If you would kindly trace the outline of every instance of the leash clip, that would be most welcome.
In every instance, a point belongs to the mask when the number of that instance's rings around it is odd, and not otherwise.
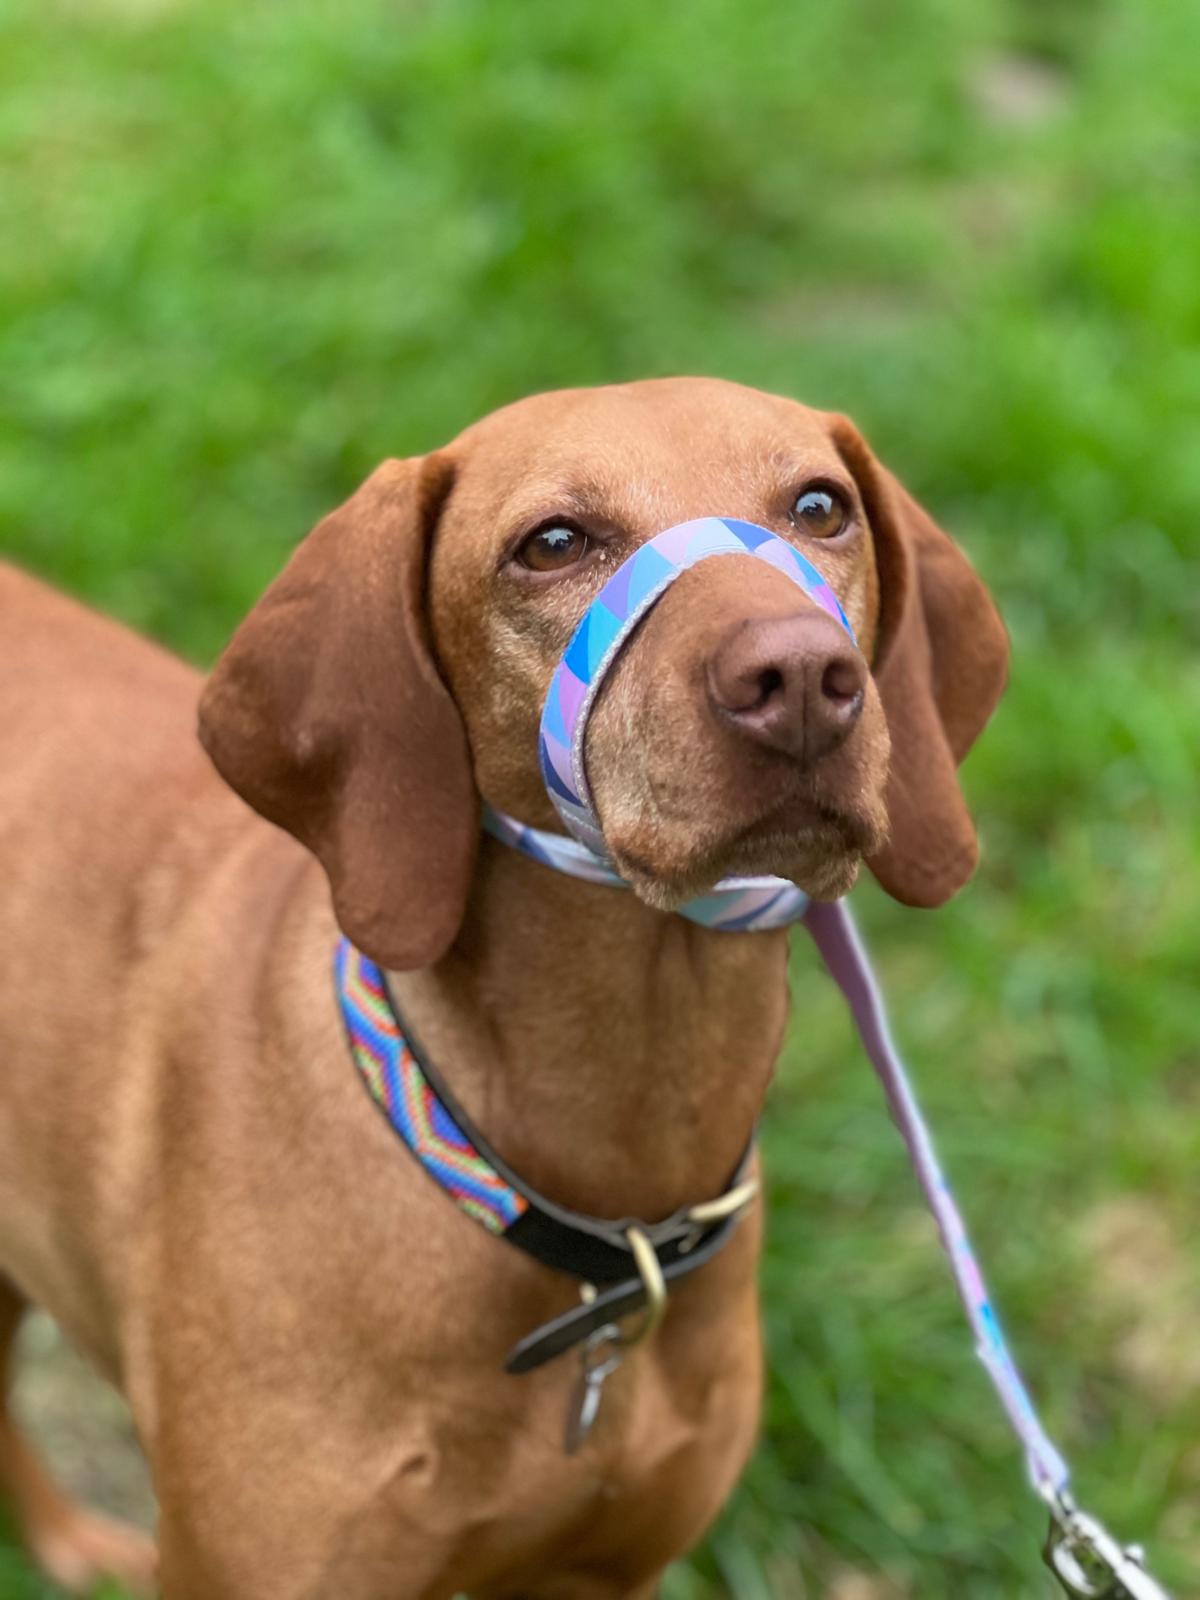
[[[1139,1546],[1122,1546],[1097,1519],[1080,1510],[1067,1490],[1043,1489],[1043,1494],[1050,1511],[1050,1525],[1043,1557],[1067,1594],[1077,1600],[1172,1600],[1167,1591],[1144,1569],[1144,1553]]]

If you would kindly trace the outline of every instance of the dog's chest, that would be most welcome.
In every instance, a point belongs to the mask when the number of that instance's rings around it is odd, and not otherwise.
[[[441,1543],[447,1571],[459,1587],[482,1600],[538,1590],[580,1571],[649,1576],[694,1543],[723,1503],[752,1448],[757,1424],[760,1373],[756,1338],[727,1347],[720,1362],[699,1362],[685,1351],[635,1353],[610,1382],[591,1436],[573,1457],[564,1451],[564,1432],[578,1372],[569,1356],[529,1378],[458,1393],[452,1414],[439,1404],[406,1430],[406,1451],[376,1511],[384,1526],[420,1524]]]

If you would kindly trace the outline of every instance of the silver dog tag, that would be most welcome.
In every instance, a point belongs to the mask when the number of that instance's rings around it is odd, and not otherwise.
[[[574,1393],[569,1411],[565,1442],[566,1454],[573,1456],[582,1448],[591,1430],[600,1407],[604,1378],[588,1371],[583,1376]]]
[[[604,1384],[621,1363],[620,1331],[613,1325],[605,1325],[592,1333],[581,1349],[581,1377],[573,1393],[568,1412],[565,1440],[565,1452],[572,1457],[583,1447],[591,1431],[599,1411]]]

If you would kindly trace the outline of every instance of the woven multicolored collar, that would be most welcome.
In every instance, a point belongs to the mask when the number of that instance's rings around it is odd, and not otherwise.
[[[513,1226],[528,1209],[528,1202],[479,1149],[429,1082],[429,1076],[401,1031],[383,971],[343,938],[336,947],[335,968],[338,995],[354,1061],[370,1094],[396,1132],[437,1183],[469,1215],[498,1236]]]
[[[668,1282],[700,1268],[727,1241],[738,1216],[753,1197],[754,1185],[746,1180],[750,1152],[743,1158],[724,1197],[697,1208],[683,1209],[658,1224],[597,1219],[558,1206],[523,1182],[491,1147],[456,1100],[401,1018],[383,971],[344,938],[337,943],[334,967],[337,996],[354,1063],[374,1103],[426,1173],[476,1222],[538,1260],[599,1289],[594,1297],[523,1339],[508,1358],[509,1371],[527,1371],[645,1303],[645,1285],[637,1269],[629,1233],[634,1226],[652,1246],[664,1279]]]

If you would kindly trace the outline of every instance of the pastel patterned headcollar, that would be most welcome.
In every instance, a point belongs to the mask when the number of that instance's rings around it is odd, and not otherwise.
[[[624,885],[609,859],[587,781],[585,743],[588,721],[603,679],[638,624],[682,573],[707,558],[725,555],[753,556],[784,574],[854,638],[852,628],[834,592],[819,570],[786,540],[757,525],[739,519],[707,517],[676,525],[643,544],[618,568],[589,606],[555,671],[542,714],[539,741],[540,768],[550,797],[572,839],[533,828],[486,807],[483,826],[495,837],[559,871],[603,883]],[[786,926],[805,916],[808,897],[788,881],[774,877],[730,878],[721,881],[710,893],[681,907],[681,915],[703,925],[729,931],[753,931]]]
[[[720,1248],[751,1191],[744,1161],[718,1206],[693,1207],[656,1225],[608,1222],[565,1211],[526,1186],[483,1139],[403,1025],[383,972],[342,939],[336,953],[337,992],[355,1063],[376,1104],[421,1165],[470,1217],[546,1264],[570,1272],[590,1286],[583,1302],[525,1337],[508,1357],[508,1371],[526,1372],[588,1338],[620,1342],[619,1318],[647,1303],[654,1275],[661,1296],[670,1280],[694,1270]],[[1122,1547],[1099,1522],[1079,1510],[1070,1494],[1068,1467],[1040,1423],[996,1318],[965,1227],[891,1033],[874,974],[846,903],[812,904],[792,885],[780,879],[729,879],[682,911],[696,921],[725,929],[780,926],[802,919],[848,1001],[935,1220],[982,1362],[1024,1450],[1031,1481],[1052,1512],[1045,1558],[1070,1594],[1128,1600],[1170,1600],[1146,1571],[1139,1549]],[[588,787],[583,757],[587,719],[604,674],[641,618],[683,570],[710,556],[745,553],[766,561],[789,577],[854,637],[849,623],[824,578],[794,547],[760,527],[733,519],[709,518],[678,525],[646,543],[618,569],[586,612],[553,678],[541,725],[541,764],[549,792],[573,839],[529,829],[513,819],[485,810],[485,825],[497,838],[571,875],[606,884],[623,884],[608,858]],[[617,1359],[589,1368],[585,1354],[585,1387],[594,1404],[577,1413],[585,1435],[604,1379]],[[635,1233],[655,1265],[651,1276],[640,1255],[632,1278]]]

